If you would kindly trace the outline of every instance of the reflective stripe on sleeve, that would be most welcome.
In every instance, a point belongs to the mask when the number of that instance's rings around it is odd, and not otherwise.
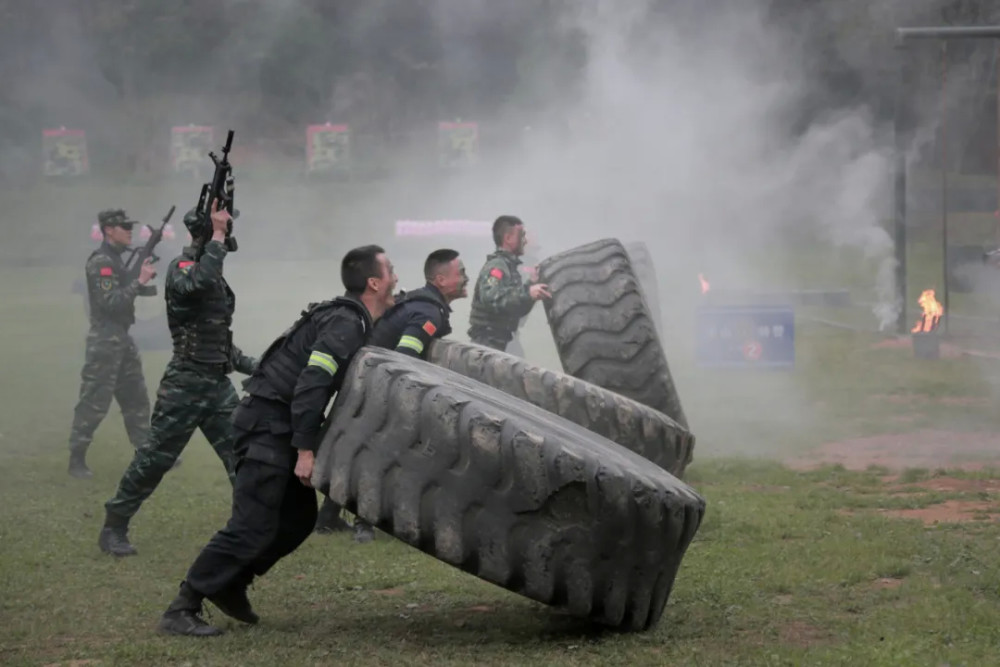
[[[419,338],[408,335],[403,335],[400,339],[397,348],[403,347],[414,350],[418,354],[422,354],[424,348],[424,344]]]
[[[317,351],[313,351],[310,356],[307,365],[312,366],[318,366],[332,375],[335,375],[338,369],[338,364],[331,355]]]

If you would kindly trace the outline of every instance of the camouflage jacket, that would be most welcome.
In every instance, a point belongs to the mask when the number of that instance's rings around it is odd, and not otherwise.
[[[529,286],[523,280],[518,268],[521,263],[518,257],[505,250],[498,250],[489,256],[477,279],[471,304],[470,321],[471,330],[486,329],[509,335],[517,329],[519,320],[530,312],[534,303],[529,293]]]
[[[149,285],[141,285],[137,279],[127,279],[125,266],[121,256],[125,248],[111,244],[106,241],[89,256],[85,270],[89,301],[89,315],[92,328],[111,325],[128,329],[135,321],[134,299],[139,295],[155,295],[155,288]]]
[[[185,248],[183,254],[172,261],[167,271],[165,291],[168,324],[174,344],[174,358],[223,367],[226,373],[235,370],[248,375],[255,369],[257,361],[246,355],[232,343],[231,325],[235,306],[235,295],[223,276],[223,263],[228,251],[220,241],[209,241],[200,257],[193,248]]]

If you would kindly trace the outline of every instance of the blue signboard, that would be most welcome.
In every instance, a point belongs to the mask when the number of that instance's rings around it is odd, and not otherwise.
[[[795,354],[794,335],[794,308],[786,306],[713,306],[700,309],[697,316],[696,329],[696,359],[702,367],[764,368],[793,367]]]

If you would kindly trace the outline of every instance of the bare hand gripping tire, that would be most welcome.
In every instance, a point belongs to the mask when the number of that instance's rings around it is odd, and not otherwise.
[[[368,522],[451,565],[534,600],[567,609],[569,613],[628,630],[646,630],[659,621],[683,557],[703,518],[706,502],[687,485],[637,455],[589,431],[520,400],[435,365],[379,348],[365,347],[353,359],[328,420],[316,461],[312,485]]]
[[[629,257],[621,243],[614,239],[605,239],[572,249],[546,259],[539,265],[540,281],[548,284],[552,297],[543,303],[565,373],[625,396],[661,411],[685,428],[689,428],[662,346]]]
[[[502,391],[575,423],[633,451],[680,478],[692,459],[694,440],[692,434],[661,412],[631,399],[566,374],[536,366],[512,355],[483,346],[445,339],[437,339],[431,342],[428,357],[430,362]]]

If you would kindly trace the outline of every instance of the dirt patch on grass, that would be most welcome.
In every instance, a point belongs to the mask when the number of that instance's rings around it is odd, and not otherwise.
[[[1000,508],[994,503],[978,501],[949,500],[944,502],[917,509],[880,509],[877,513],[890,517],[908,519],[919,519],[926,525],[932,525],[942,523],[961,523],[974,521],[995,520],[1000,516]]]
[[[901,484],[905,487],[914,487],[936,492],[963,493],[977,493],[1000,494],[1000,479],[965,479],[949,477],[937,477],[929,479],[910,483]],[[907,493],[906,490],[900,493]]]
[[[815,646],[825,643],[830,639],[830,634],[826,631],[803,621],[792,621],[779,627],[778,631],[780,641],[785,644],[803,648]]]
[[[902,584],[904,580],[890,577],[886,577],[875,580],[872,584],[872,588],[879,590],[892,589],[899,588]]]
[[[791,486],[781,486],[757,484],[751,484],[746,487],[748,491],[756,493],[763,493],[767,494],[774,493],[783,493],[791,490]]]
[[[372,592],[377,595],[384,596],[398,596],[403,595],[404,591],[402,587],[395,587],[391,588],[374,590]]]
[[[912,352],[913,346],[911,336],[901,336],[887,339],[871,345],[872,349],[904,349]],[[972,355],[972,351],[962,348],[950,343],[942,342],[939,345],[939,354],[940,358],[949,359],[959,358],[968,354]]]
[[[875,401],[879,401],[897,405],[915,406],[932,403],[949,406],[960,406],[989,407],[994,402],[990,397],[970,396],[935,396],[920,394],[876,394],[869,397]],[[903,415],[914,420],[917,416]]]
[[[1000,433],[957,432],[932,430],[921,430],[911,433],[874,436],[824,444],[814,450],[785,461],[793,469],[806,470],[829,464],[839,464],[849,470],[864,470],[871,466],[878,466],[895,470],[910,468],[978,470],[988,466],[1000,466]]]
[[[928,505],[918,508],[892,508],[841,509],[837,512],[845,517],[874,512],[886,517],[921,520],[926,525],[992,520],[1000,519],[1000,479],[967,479],[943,476],[911,481],[901,481],[901,475],[890,475],[879,478],[886,486],[876,491],[897,498],[927,499]],[[931,493],[969,496],[944,500],[928,497]]]

